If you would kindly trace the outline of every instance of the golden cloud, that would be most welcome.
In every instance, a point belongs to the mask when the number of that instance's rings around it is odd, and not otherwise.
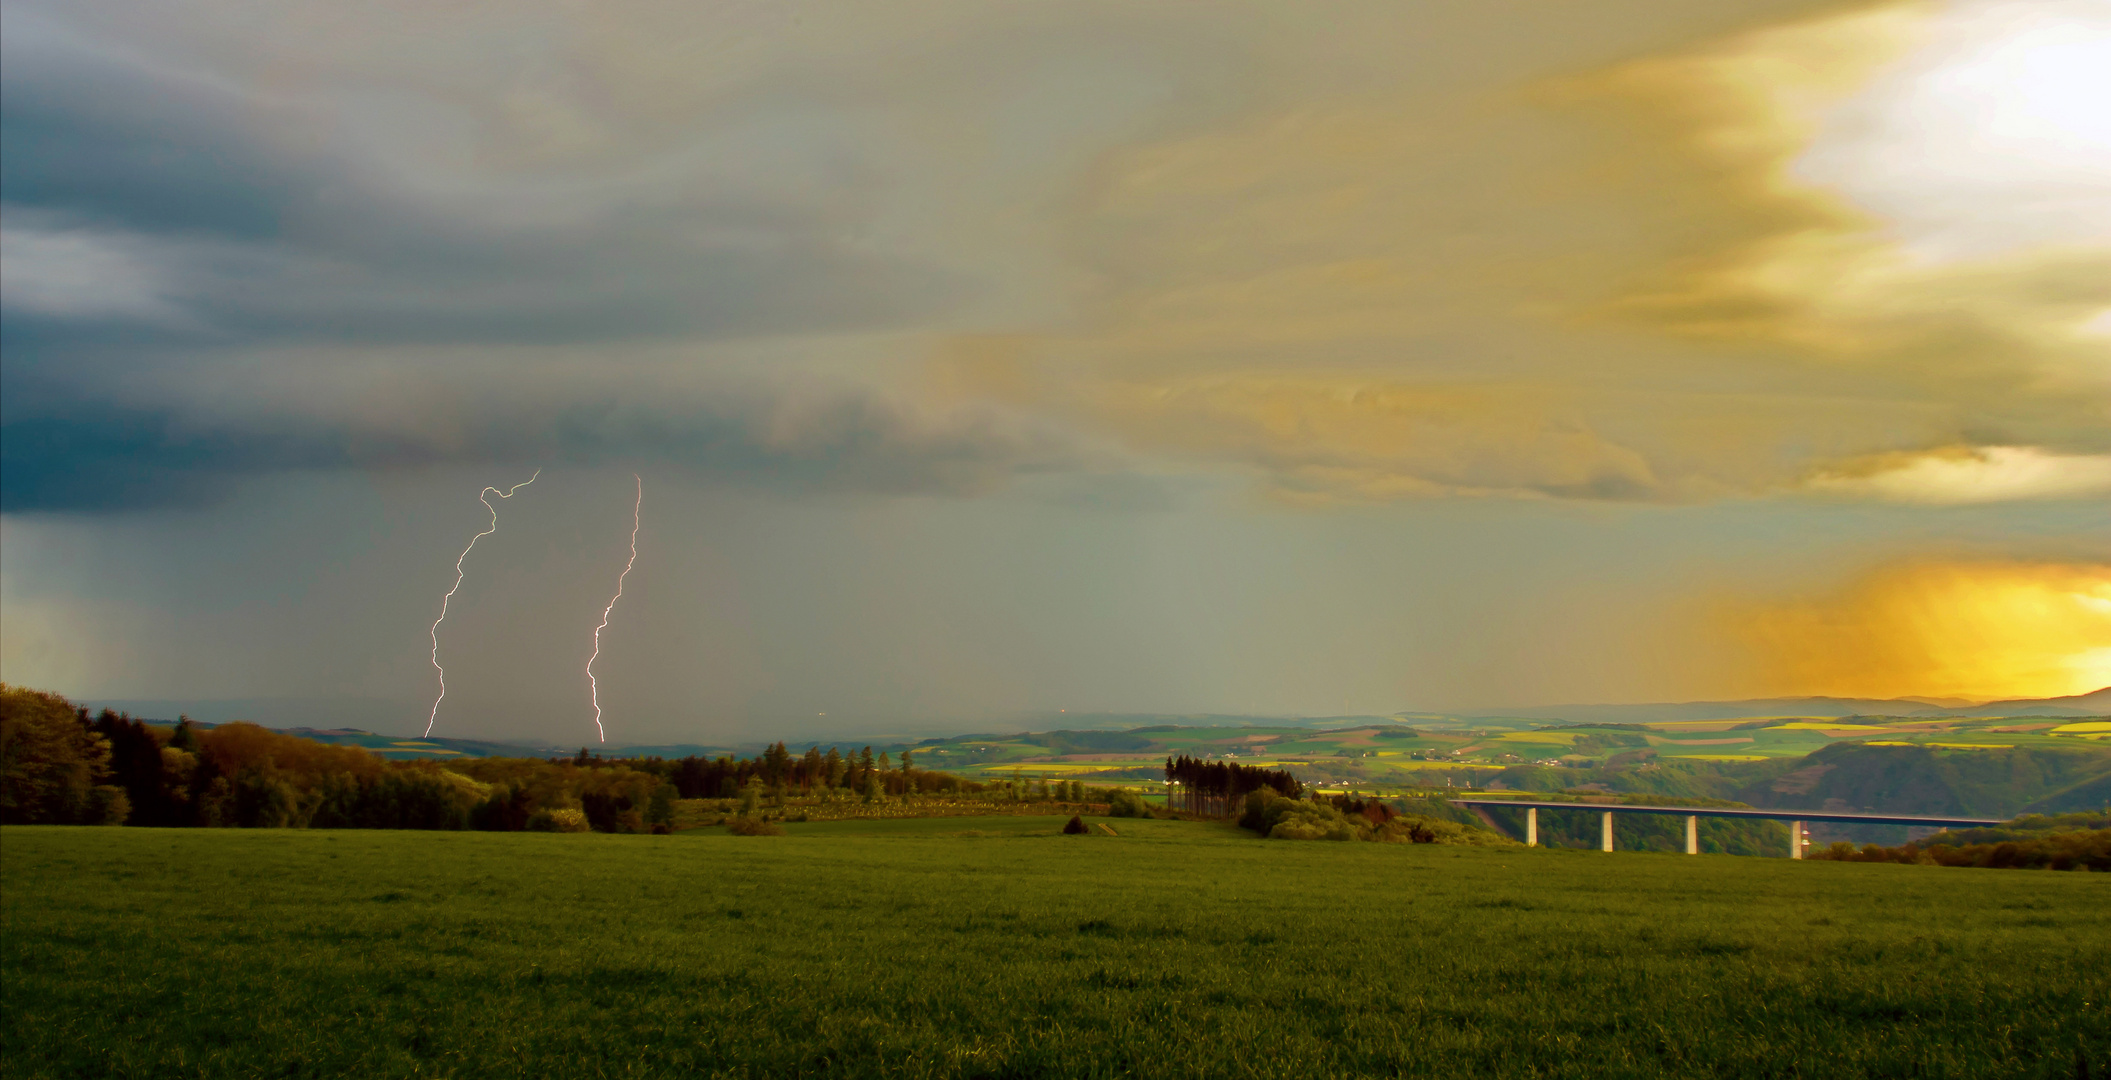
[[[1980,447],[1956,446],[1909,454],[1888,454],[1838,464],[1816,471],[1806,483],[1811,490],[1857,497],[1871,496],[1892,501],[1937,504],[1981,503],[2024,498],[2065,498],[2111,494],[2111,455],[2056,455],[2028,447]]]
[[[976,377],[1016,404],[1057,411],[1142,448],[1251,470],[1270,491],[1300,499],[1381,499],[1454,494],[1672,501],[1813,491],[1833,498],[1977,501],[2086,495],[2092,461],[2111,451],[2111,370],[2104,336],[2083,331],[2111,305],[2111,251],[2037,250],[1938,264],[1915,257],[1873,216],[1793,172],[1830,111],[1923,41],[1933,8],[1886,3],[1750,30],[1645,57],[1465,95],[1369,85],[1248,114],[1209,131],[1111,154],[1073,204],[1063,234],[1093,283],[1075,332],[1014,339],[1000,361],[975,360]],[[1964,480],[1949,463],[1959,452],[1979,462]]]

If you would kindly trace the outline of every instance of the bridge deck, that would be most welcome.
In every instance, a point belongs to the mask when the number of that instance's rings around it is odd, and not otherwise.
[[[1690,816],[1727,817],[1809,822],[1830,822],[1932,826],[1979,826],[2004,824],[2006,819],[1824,811],[1657,806],[1605,803],[1533,801],[1502,798],[1453,798],[1447,800],[1456,805],[1492,807],[1503,806],[1526,808]]]

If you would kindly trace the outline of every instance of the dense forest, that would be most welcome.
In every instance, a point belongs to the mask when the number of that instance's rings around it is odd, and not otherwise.
[[[94,717],[57,695],[0,685],[0,822],[33,824],[526,830],[634,832],[667,830],[678,798],[740,799],[744,808],[783,804],[788,797],[873,802],[928,796],[988,794],[1006,797],[1082,800],[1086,793],[1076,782],[1016,780],[991,786],[917,768],[910,750],[895,760],[868,747],[853,753],[815,747],[796,757],[781,741],[753,758],[601,759],[582,751],[574,758],[460,758],[444,762],[385,760],[361,748],[328,745],[239,722],[204,729],[185,720],[170,729],[106,710]]]
[[[1235,762],[1197,759],[1184,754],[1167,758],[1164,768],[1165,779],[1176,788],[1175,801],[1180,809],[1196,815],[1230,817],[1248,794],[1265,789],[1294,800],[1302,791],[1302,784],[1286,770],[1241,765]]]

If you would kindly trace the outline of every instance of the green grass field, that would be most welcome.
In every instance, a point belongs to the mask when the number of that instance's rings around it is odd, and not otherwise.
[[[1051,817],[792,824],[784,837],[735,838],[713,829],[667,837],[559,834],[11,828],[0,831],[6,1013],[0,1070],[6,1077],[603,1076],[1515,1076],[2075,1077],[2078,1049],[2098,1077],[2111,1058],[2111,884],[2103,875],[1623,853],[1255,841],[1219,825],[1122,820],[1123,837],[1060,837]]]

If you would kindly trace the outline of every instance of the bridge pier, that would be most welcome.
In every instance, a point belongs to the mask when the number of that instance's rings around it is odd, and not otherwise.
[[[1648,813],[1685,819],[1685,849],[1688,854],[1699,854],[1698,818],[1738,818],[1757,821],[1779,821],[1790,825],[1791,859],[1804,859],[1808,823],[1813,820],[1844,823],[1898,825],[1933,828],[2002,825],[2001,819],[1892,814],[1868,812],[1839,812],[1816,809],[1774,810],[1755,808],[1704,808],[1688,806],[1665,806],[1625,803],[1601,808],[1601,851],[1614,851],[1612,814],[1616,813]],[[1522,800],[1501,796],[1451,799],[1454,804],[1476,808],[1502,806],[1526,811],[1526,843],[1538,847],[1537,809],[1551,809],[1574,813],[1589,806],[1568,802]]]

